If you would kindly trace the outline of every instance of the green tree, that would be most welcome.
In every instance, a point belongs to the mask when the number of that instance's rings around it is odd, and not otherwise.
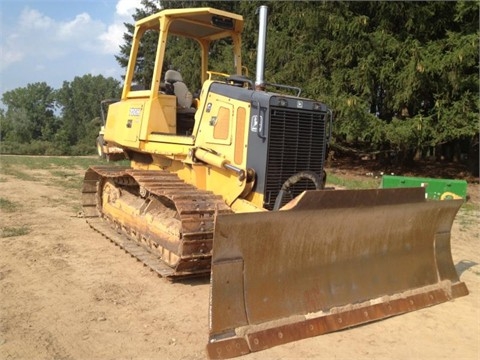
[[[158,34],[154,31],[148,31],[143,37],[138,51],[136,69],[133,81],[138,85],[146,89],[150,88],[156,52],[156,48],[158,40]],[[120,46],[120,53],[114,57],[122,68],[126,68],[129,60],[134,33],[134,22],[160,11],[160,1],[142,0],[141,3],[142,7],[135,10],[135,14],[132,15],[133,23],[124,23],[127,31],[123,35],[124,44]]]
[[[93,149],[95,136],[92,136],[92,130],[91,121],[99,117],[100,109],[100,101],[107,98],[118,98],[121,90],[119,81],[111,77],[106,78],[101,75],[94,76],[90,74],[79,77],[75,77],[72,82],[65,81],[57,93],[57,102],[60,107],[63,121],[60,129],[56,136],[57,146],[61,147],[63,151],[67,151],[71,146],[76,145],[83,144],[85,148],[82,152],[89,148]],[[96,131],[98,132],[99,126]]]
[[[419,157],[426,148],[464,137],[471,137],[478,133],[478,103],[472,100],[478,97],[478,3],[450,2],[385,2],[371,3],[347,3],[348,11],[342,11],[341,18],[347,20],[348,27],[339,27],[340,33],[335,37],[336,48],[331,50],[337,60],[333,64],[332,86],[338,91],[333,91],[338,100],[346,96],[347,102],[337,104],[340,133],[351,138],[359,138],[379,147],[387,143],[388,147],[402,151],[409,161],[415,153]],[[352,106],[365,110],[364,116],[356,117],[348,116]],[[358,24],[363,24],[359,32],[352,30],[355,18]],[[343,23],[336,19],[331,28]],[[372,115],[384,121],[374,121]],[[352,120],[360,125],[352,127]],[[372,134],[382,134],[373,138]]]
[[[6,121],[5,113],[4,109],[0,108],[0,141],[4,142],[5,141],[5,137],[8,132],[10,132],[10,130]]]
[[[59,125],[58,120],[54,113],[55,107],[55,90],[43,82],[39,83],[29,84],[25,87],[5,92],[1,99],[6,108],[4,115],[0,117],[1,123],[0,125],[2,140],[21,143],[28,143],[34,140],[51,141]]]

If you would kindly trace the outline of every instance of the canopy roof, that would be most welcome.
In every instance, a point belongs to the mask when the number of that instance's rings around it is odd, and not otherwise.
[[[136,26],[145,29],[159,29],[160,24],[169,24],[168,33],[202,40],[214,40],[229,36],[233,33],[240,33],[243,29],[243,17],[236,14],[211,8],[193,8],[191,9],[171,9],[162,11],[142,19],[136,22]]]

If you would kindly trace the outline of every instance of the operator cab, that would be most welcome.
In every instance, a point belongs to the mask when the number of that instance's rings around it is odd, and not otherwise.
[[[223,64],[227,62],[231,64],[228,69],[219,69],[224,73],[242,75],[241,54],[241,32],[243,28],[243,18],[235,14],[210,8],[196,8],[194,9],[176,9],[166,10],[137,21],[135,28],[130,59],[128,64],[122,96],[122,100],[130,102],[135,110],[142,109],[137,123],[134,118],[127,126],[135,142],[144,140],[148,141],[153,139],[150,135],[163,135],[192,136],[195,128],[195,113],[199,108],[200,98],[193,98],[191,89],[199,94],[204,82],[211,78],[210,71],[216,60]],[[189,67],[182,67],[181,72],[169,68],[173,59],[188,58]],[[156,49],[151,46],[152,41],[158,44]],[[132,84],[141,84],[144,88],[137,88]],[[133,133],[138,126],[138,137]]]

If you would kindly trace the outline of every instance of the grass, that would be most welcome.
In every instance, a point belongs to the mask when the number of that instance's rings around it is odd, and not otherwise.
[[[0,229],[0,238],[5,238],[9,237],[22,236],[27,235],[31,231],[29,227],[25,226],[21,226],[19,227],[4,227]]]
[[[471,212],[480,211],[480,206],[476,204],[474,204],[470,202],[464,202],[462,206],[462,209],[469,213]]]
[[[470,202],[464,202],[457,216],[458,222],[459,220],[460,230],[465,231],[473,227],[478,227],[478,215],[480,211],[480,207],[478,204],[474,204]]]
[[[36,178],[21,170],[15,167],[9,166],[5,166],[2,162],[2,165],[0,169],[2,173],[2,174],[16,177],[18,179],[26,181],[36,181]]]
[[[62,169],[60,170],[54,170],[50,171],[50,174],[57,179],[54,185],[57,186],[59,185],[67,189],[77,189],[81,188],[81,183],[82,185],[83,178],[76,173],[71,171],[67,171]]]
[[[327,183],[334,185],[343,187],[347,189],[375,189],[380,187],[381,179],[367,178],[354,178],[328,173],[327,176]]]
[[[0,197],[0,210],[10,213],[17,211],[18,207],[19,206],[15,203],[7,199],[3,198]]]
[[[45,156],[21,156],[11,155],[7,156],[3,155],[0,158],[0,167],[2,170],[11,168],[12,167],[24,167],[30,170],[42,170],[55,168],[70,169],[86,169],[92,165],[96,165],[105,164],[105,161],[96,157],[67,157]]]
[[[59,185],[67,189],[80,189],[83,179],[82,173],[90,166],[101,165],[106,165],[107,161],[96,157],[70,157],[48,156],[32,156],[2,155],[0,158],[0,174],[12,176],[20,180],[29,181],[41,181],[50,185],[53,182],[39,176],[33,176],[28,172],[34,170],[47,170],[51,176],[57,180],[52,185]],[[129,161],[124,161],[108,163],[113,166],[118,165],[127,166]]]
[[[38,182],[48,186],[59,187],[64,189],[68,192],[72,191],[78,195],[81,189],[82,187],[84,173],[89,166],[102,165],[117,166],[128,166],[129,162],[126,159],[118,162],[109,162],[94,156],[82,157],[40,156],[0,155],[0,174],[5,176],[1,178],[3,182],[8,182],[11,177],[24,181]],[[50,199],[47,201],[52,201],[59,204],[71,205],[76,213],[82,209],[78,204],[78,196],[76,196],[73,201],[71,196],[64,196],[64,199],[54,200]],[[5,198],[0,198],[0,210],[7,212],[12,212],[17,210],[17,205]],[[21,236],[26,230],[24,227],[3,229],[2,237],[15,236]],[[21,235],[10,235],[19,233]]]

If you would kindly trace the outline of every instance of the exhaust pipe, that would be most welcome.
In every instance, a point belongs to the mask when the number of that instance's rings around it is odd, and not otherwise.
[[[258,40],[257,55],[256,72],[255,89],[261,91],[265,90],[265,78],[264,80],[265,64],[266,41],[267,33],[267,24],[268,6],[262,5],[259,9],[259,31]]]

